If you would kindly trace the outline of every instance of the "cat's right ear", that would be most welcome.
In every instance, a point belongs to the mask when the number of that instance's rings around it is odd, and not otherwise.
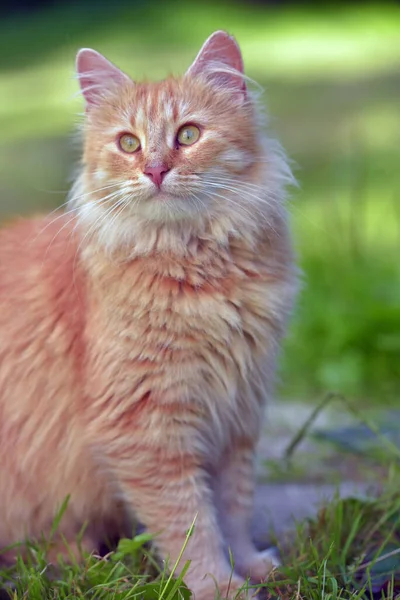
[[[76,71],[82,93],[86,101],[86,109],[90,108],[91,105],[98,105],[105,92],[110,86],[121,85],[129,81],[128,76],[95,50],[83,48],[78,52],[76,60]]]
[[[243,75],[244,71],[243,61],[240,49],[235,39],[224,31],[215,31],[206,41],[203,45],[195,60],[186,73],[191,76],[202,75],[217,86],[229,90],[239,98],[242,99],[246,94],[246,87]]]

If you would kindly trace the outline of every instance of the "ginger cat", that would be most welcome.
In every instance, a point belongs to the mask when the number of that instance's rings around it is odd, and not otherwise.
[[[276,356],[298,285],[285,209],[285,185],[291,181],[291,172],[277,144],[263,137],[257,106],[246,87],[240,50],[234,39],[220,30],[207,40],[186,75],[156,83],[136,83],[97,52],[84,48],[77,56],[77,71],[86,106],[82,168],[70,196],[69,210],[57,217],[22,220],[0,231],[0,547],[48,534],[55,514],[68,493],[71,497],[59,530],[72,544],[84,521],[88,521],[83,548],[92,552],[105,538],[129,533],[133,515],[153,534],[160,557],[174,563],[182,547],[188,527],[197,513],[195,530],[181,561],[192,560],[186,579],[197,600],[213,600],[216,581],[222,597],[233,598],[248,576],[257,583],[266,577],[274,564],[271,552],[257,552],[249,532],[254,484],[253,460],[264,408],[273,380]],[[229,546],[236,562],[233,579],[226,550]]]

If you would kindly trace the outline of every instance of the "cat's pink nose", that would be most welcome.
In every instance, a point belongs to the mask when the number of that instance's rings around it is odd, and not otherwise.
[[[166,165],[162,164],[163,165],[151,166],[146,166],[142,173],[146,174],[159,188],[166,174],[170,169]]]

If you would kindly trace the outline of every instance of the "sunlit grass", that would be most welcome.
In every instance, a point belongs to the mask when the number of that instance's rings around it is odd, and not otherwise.
[[[389,491],[380,498],[334,500],[322,507],[316,518],[298,524],[296,531],[286,534],[279,542],[283,563],[263,585],[251,587],[252,591],[261,590],[260,598],[271,600],[397,600],[399,591],[400,561],[400,524],[399,513],[400,503],[397,492]],[[176,579],[170,577],[165,565],[160,567],[148,543],[151,538],[144,533],[130,539],[123,539],[116,550],[110,552],[104,557],[83,554],[80,560],[71,555],[67,560],[60,557],[56,564],[49,562],[46,552],[46,542],[40,544],[29,542],[29,558],[24,562],[19,559],[14,566],[0,571],[0,593],[2,598],[28,598],[32,600],[86,598],[110,600],[189,600],[192,596],[184,584],[185,569]],[[398,467],[390,468],[393,490],[398,480]],[[216,591],[215,600],[224,600]]]
[[[400,271],[398,263],[400,252],[400,211],[397,199],[399,192],[399,176],[395,164],[396,148],[388,142],[384,152],[366,144],[366,140],[359,136],[352,146],[344,146],[341,154],[332,157],[328,168],[316,179],[310,176],[306,187],[292,204],[293,226],[305,282],[289,335],[284,347],[281,392],[292,397],[314,397],[331,390],[347,393],[364,404],[368,402],[384,404],[399,401],[398,393],[400,345]]]
[[[369,76],[400,67],[400,20],[398,7],[382,4],[332,9],[306,10],[290,9],[278,11],[268,7],[237,5],[199,4],[169,3],[157,5],[157,23],[163,23],[163,35],[158,37],[152,14],[148,9],[123,2],[117,4],[112,12],[107,8],[97,7],[95,22],[89,11],[74,6],[58,8],[22,22],[0,24],[0,49],[9,60],[3,59],[3,69],[0,73],[0,123],[3,139],[64,132],[71,126],[73,114],[80,105],[70,100],[77,91],[77,84],[73,77],[75,52],[80,46],[93,46],[106,54],[134,77],[141,78],[145,75],[151,78],[165,77],[169,72],[182,73],[196,54],[201,43],[215,29],[224,28],[236,35],[240,42],[249,75],[263,82],[276,77],[291,80],[321,78],[347,78]],[[59,36],[54,43],[55,27]],[[25,60],[21,48],[26,48]],[[42,45],[45,50],[38,52]]]

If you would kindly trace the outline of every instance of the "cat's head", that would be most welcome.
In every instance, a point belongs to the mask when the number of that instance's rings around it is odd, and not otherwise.
[[[110,227],[111,221],[126,238],[137,224],[187,224],[226,221],[227,227],[236,228],[252,220],[256,224],[267,201],[267,195],[263,189],[267,158],[260,144],[260,132],[255,106],[246,87],[241,54],[236,41],[225,32],[220,31],[213,34],[204,44],[194,62],[183,77],[167,79],[157,83],[136,83],[101,55],[93,50],[83,49],[77,55],[77,71],[86,106],[84,133],[83,174],[73,192],[89,220]]]

